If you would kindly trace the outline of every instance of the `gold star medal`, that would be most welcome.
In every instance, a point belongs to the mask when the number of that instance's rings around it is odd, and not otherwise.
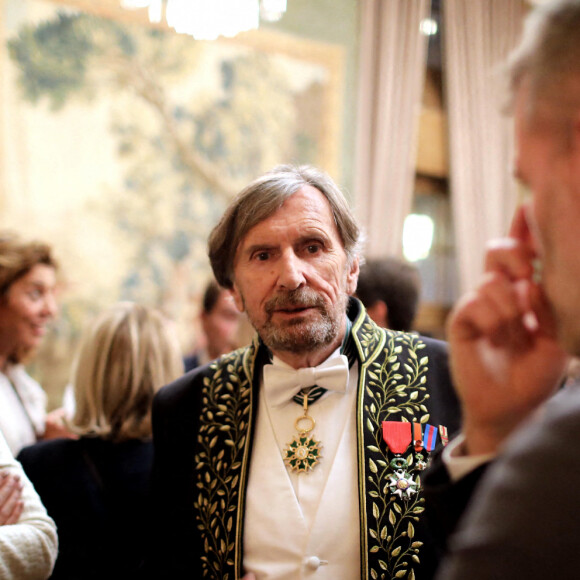
[[[315,425],[315,420],[308,415],[308,394],[305,392],[303,403],[303,415],[297,418],[295,422],[295,427],[299,434],[294,435],[292,440],[285,448],[283,452],[283,457],[284,461],[292,470],[299,473],[303,472],[307,473],[311,470],[318,464],[321,457],[320,451],[322,446],[319,441],[315,440],[310,434]]]

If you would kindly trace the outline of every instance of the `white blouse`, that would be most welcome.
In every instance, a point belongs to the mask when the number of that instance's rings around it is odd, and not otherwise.
[[[6,373],[0,373],[0,428],[13,455],[16,456],[23,447],[35,443],[45,430],[46,408],[46,394],[40,385],[28,375],[22,365],[14,365],[9,367]]]

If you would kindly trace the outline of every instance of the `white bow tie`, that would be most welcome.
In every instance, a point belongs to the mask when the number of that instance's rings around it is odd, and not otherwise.
[[[304,388],[315,385],[338,392],[346,392],[349,376],[349,366],[347,357],[343,354],[328,359],[316,367],[309,367],[297,369],[279,365],[268,364],[264,366],[264,385],[267,398],[272,406],[283,404],[291,399]]]

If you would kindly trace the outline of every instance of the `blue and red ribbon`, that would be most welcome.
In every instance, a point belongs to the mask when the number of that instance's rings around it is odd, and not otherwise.
[[[436,444],[437,440],[437,434],[438,432],[436,427],[426,423],[424,432],[423,445],[425,449],[429,452],[433,450]]]

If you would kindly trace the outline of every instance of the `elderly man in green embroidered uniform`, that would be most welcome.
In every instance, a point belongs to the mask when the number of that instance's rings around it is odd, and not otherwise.
[[[448,375],[446,349],[442,342],[377,328],[354,297],[359,270],[360,231],[341,192],[327,175],[311,167],[280,166],[254,181],[234,199],[209,238],[209,256],[217,281],[232,290],[237,306],[246,312],[257,333],[254,343],[191,372],[161,391],[156,399],[153,413],[155,454],[153,481],[158,537],[153,550],[157,573],[169,578],[242,578],[275,579],[322,578],[430,578],[438,562],[424,523],[420,473],[439,433],[458,428],[459,411]]]

